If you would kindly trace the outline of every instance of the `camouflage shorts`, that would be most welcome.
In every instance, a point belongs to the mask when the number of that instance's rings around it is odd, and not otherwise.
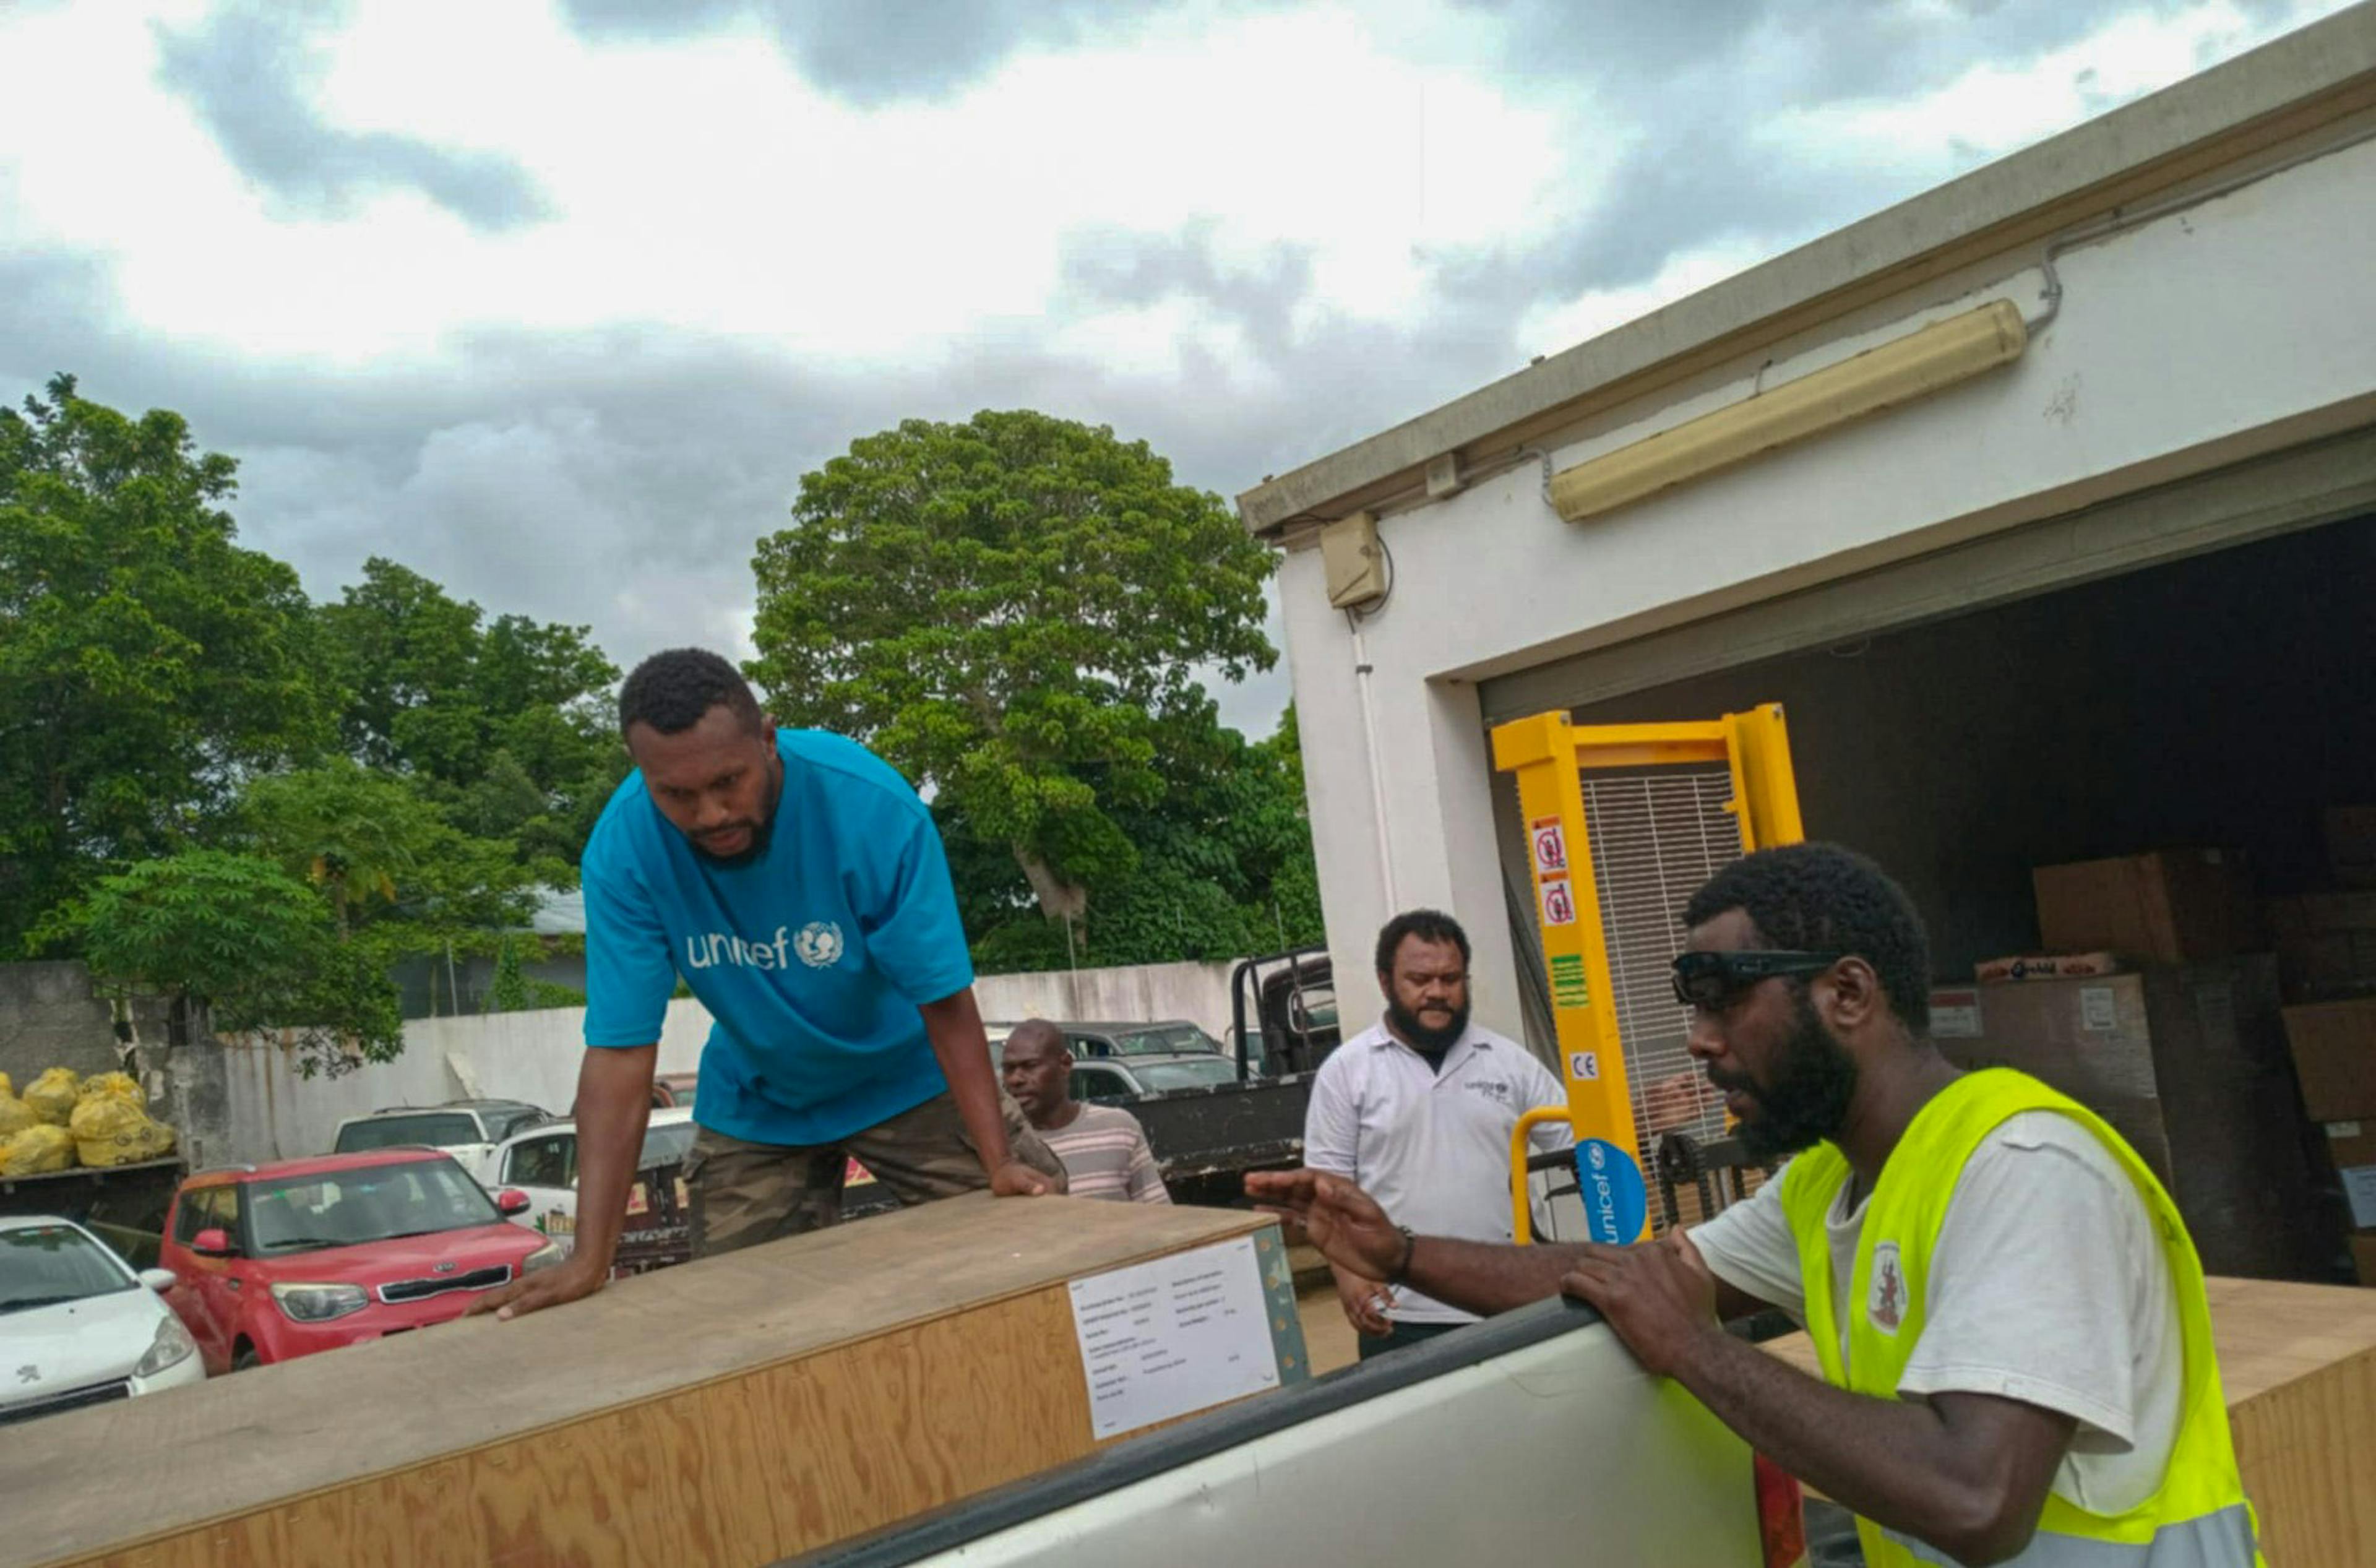
[[[793,1147],[748,1142],[700,1127],[684,1170],[691,1198],[695,1256],[712,1255],[835,1224],[840,1218],[848,1164],[853,1158],[904,1207],[987,1188],[989,1181],[951,1095],[945,1092],[916,1108],[831,1145]],[[1063,1163],[1026,1121],[1015,1100],[1000,1091],[1012,1158],[1063,1183]]]

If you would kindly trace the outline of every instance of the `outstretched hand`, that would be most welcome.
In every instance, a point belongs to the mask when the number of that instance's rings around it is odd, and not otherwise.
[[[1406,1238],[1373,1198],[1348,1179],[1301,1168],[1296,1170],[1252,1172],[1243,1179],[1247,1194],[1263,1209],[1300,1222],[1311,1242],[1329,1262],[1372,1280],[1391,1277],[1405,1256]]]

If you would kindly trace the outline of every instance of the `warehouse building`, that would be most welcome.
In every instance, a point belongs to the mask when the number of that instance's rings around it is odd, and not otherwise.
[[[1479,1019],[1554,1055],[1523,821],[1490,738],[1497,724],[1557,711],[1583,725],[1702,719],[1782,704],[1807,833],[1866,849],[1902,876],[1932,929],[1941,985],[1969,985],[1988,959],[2048,951],[2037,868],[2174,850],[2159,870],[2182,882],[2171,968],[2294,944],[2293,999],[2376,986],[2376,930],[2356,933],[2345,888],[2376,787],[2376,6],[2360,6],[1895,208],[1242,494],[1243,522],[1284,551],[1281,588],[1327,925],[1337,970],[1359,995],[1376,928],[1394,909],[1433,904],[1462,914],[1475,936]],[[2118,997],[2117,1030],[2171,1041],[2180,1021],[2251,1057],[2275,1023],[2275,964],[2180,975],[2156,1002],[2146,974]],[[2290,1068],[2256,1088],[2254,1158],[2286,1166],[2301,1118]],[[2226,1260],[2240,1270],[2312,1274],[2342,1253],[2340,1223]],[[1678,1016],[1628,1040],[1636,1099],[1683,1063]],[[2265,1195],[2229,1204],[2300,1206],[2299,1187],[2334,1189],[2314,1148]],[[2200,1136],[2163,1064],[2168,1158]],[[1689,892],[1693,857],[1664,844],[1656,870]],[[1988,1032],[1949,997],[1950,1028]]]

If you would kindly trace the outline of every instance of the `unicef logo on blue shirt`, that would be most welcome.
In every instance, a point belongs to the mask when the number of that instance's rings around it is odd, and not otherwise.
[[[840,957],[844,950],[843,935],[837,922],[816,921],[804,925],[794,940],[794,950],[805,965],[820,968],[830,967]]]
[[[1628,1245],[1639,1240],[1647,1217],[1647,1190],[1642,1172],[1634,1160],[1622,1150],[1602,1139],[1580,1139],[1574,1148],[1580,1192],[1592,1241],[1605,1244]]]

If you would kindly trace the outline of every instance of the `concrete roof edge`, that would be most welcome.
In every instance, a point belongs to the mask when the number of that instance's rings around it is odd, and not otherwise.
[[[1237,503],[1242,523],[1261,535],[1402,475],[1417,475],[1432,460],[1549,415],[1596,392],[1864,281],[1911,267],[1927,257],[2136,172],[2231,137],[2291,108],[2376,77],[2376,0],[2366,1],[1830,233],[1381,433],[1245,491]]]

